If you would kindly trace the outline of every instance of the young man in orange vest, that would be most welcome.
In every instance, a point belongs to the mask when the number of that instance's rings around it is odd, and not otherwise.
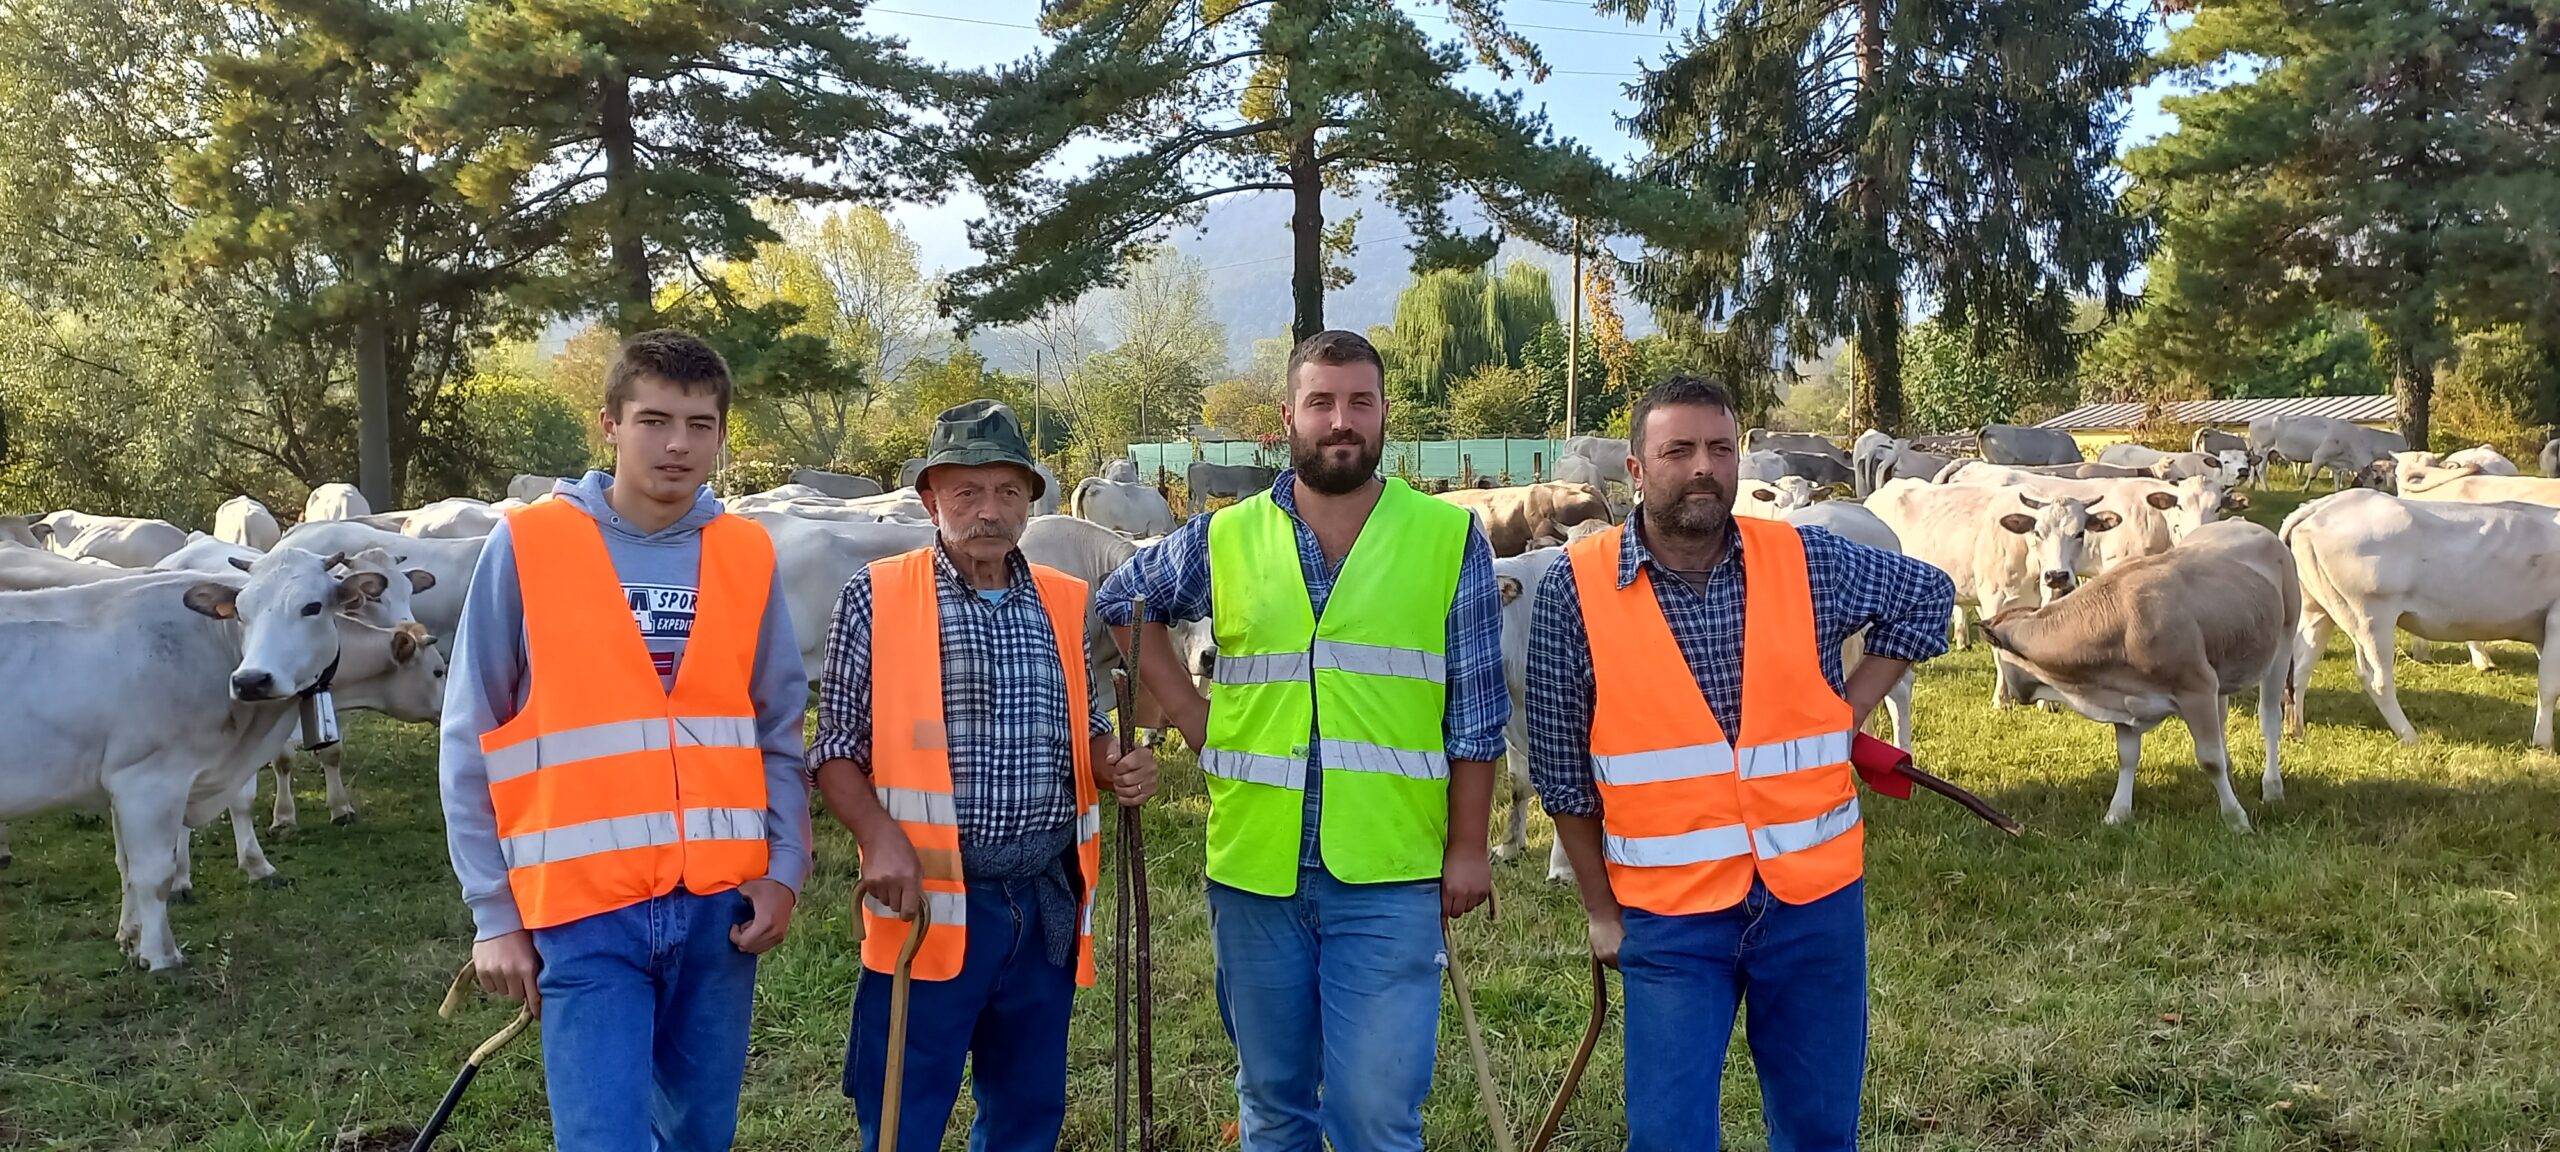
[[[441,783],[451,858],[477,929],[472,958],[485,991],[525,1003],[543,1017],[542,1047],[556,1146],[566,1152],[719,1151],[733,1143],[758,955],[782,942],[809,859],[801,732],[808,689],[767,533],[724,510],[703,486],[723,441],[732,385],[719,354],[689,334],[657,330],[630,339],[608,373],[601,429],[617,455],[614,473],[592,472],[513,514],[491,534],[477,567],[457,636],[443,724]]]
[[[1090,681],[1085,652],[1088,590],[1077,578],[1027,561],[1017,545],[1044,484],[1010,408],[980,399],[940,414],[917,488],[938,529],[933,546],[877,561],[846,583],[836,610],[811,757],[828,806],[860,845],[864,972],[855,997],[843,1088],[855,1102],[865,1152],[878,1152],[891,977],[919,910],[931,916],[913,965],[901,1111],[900,1152],[936,1152],[969,1062],[977,1108],[969,1146],[976,1152],[1053,1152],[1066,1112],[1067,1037],[1073,987],[1094,982],[1091,901],[1100,873],[1101,790],[1133,808],[1154,793],[1156,771],[1149,751],[1117,752],[1104,696]]]
[[[1625,1072],[1630,1152],[1718,1148],[1719,1087],[1732,1028],[1743,1003],[1773,1150],[1793,1152],[1855,1148],[1867,1023],[1861,815],[1849,753],[1855,731],[1910,664],[1944,652],[1954,590],[1948,576],[1927,564],[1781,521],[1733,518],[1741,439],[1731,395],[1708,380],[1676,376],[1645,395],[1634,409],[1628,469],[1643,503],[1623,527],[1576,541],[1540,581],[1525,682],[1533,778],[1576,874],[1594,955],[1624,972],[1627,1015]],[[1841,641],[1864,629],[1866,658],[1843,676]]]

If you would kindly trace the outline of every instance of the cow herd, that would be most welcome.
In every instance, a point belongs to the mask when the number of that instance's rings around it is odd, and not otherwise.
[[[2279,724],[2302,730],[2304,685],[2330,636],[2346,632],[2362,683],[2397,736],[2417,739],[2393,692],[2394,632],[2469,646],[2485,668],[2488,640],[2522,641],[2542,650],[2532,744],[2551,748],[2560,658],[2560,480],[2529,476],[2486,448],[2436,457],[2359,426],[2284,418],[2236,435],[2208,429],[2181,454],[2117,446],[2089,462],[2067,434],[1994,425],[1969,438],[1898,439],[1869,431],[1845,449],[1820,436],[1751,432],[1734,513],[1782,519],[1920,558],[1950,574],[1958,593],[1950,638],[1965,643],[1971,610],[1995,653],[1994,704],[2051,703],[2117,726],[2120,779],[2106,819],[2126,819],[2142,735],[2170,715],[2187,723],[2230,823],[2248,826],[2230,786],[2222,720],[2227,697],[2255,688],[2266,746],[2264,797],[2280,796]],[[118,941],[153,969],[181,963],[166,904],[190,893],[188,831],[230,815],[237,863],[254,881],[274,879],[250,814],[264,765],[278,775],[271,827],[297,823],[290,774],[305,698],[326,690],[340,706],[430,723],[440,714],[445,656],[486,537],[509,508],[548,494],[549,478],[521,476],[498,504],[459,498],[377,515],[349,485],[322,485],[290,525],[246,496],[224,503],[205,533],[150,520],[61,511],[38,517],[0,516],[0,674],[19,687],[0,703],[0,736],[13,752],[0,776],[0,821],[67,806],[107,809],[123,886]],[[1518,854],[1526,837],[1525,673],[1533,589],[1570,540],[1623,520],[1632,502],[1624,440],[1575,437],[1546,482],[1439,494],[1472,512],[1496,552],[1506,675],[1515,703],[1511,750],[1514,801],[1497,856]],[[884,491],[864,478],[803,471],[784,486],[727,502],[773,536],[783,590],[812,683],[820,679],[833,604],[846,579],[872,561],[929,544],[935,535],[913,486]],[[1184,510],[1116,460],[1062,494],[1054,483],[1021,542],[1027,557],[1094,584],[1213,499],[1247,497],[1272,483],[1271,469],[1194,463]],[[2276,533],[2225,517],[2285,463],[2327,474],[2346,489],[2298,508]],[[333,743],[319,749],[332,820],[350,822],[357,810]],[[1185,666],[1205,681],[1216,665],[1206,628],[1174,633]],[[1107,686],[1121,659],[1106,630],[1088,621],[1095,682]],[[1897,744],[1912,741],[1909,678],[1885,702]],[[2560,443],[2538,463],[2560,466]]]

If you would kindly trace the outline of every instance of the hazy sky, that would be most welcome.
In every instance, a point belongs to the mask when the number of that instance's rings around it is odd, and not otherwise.
[[[1639,60],[1658,62],[1675,37],[1672,32],[1594,15],[1587,0],[1508,0],[1505,9],[1513,29],[1537,43],[1554,73],[1542,86],[1515,79],[1510,86],[1525,89],[1527,105],[1544,110],[1558,134],[1580,140],[1604,159],[1624,160],[1639,150],[1634,140],[1618,126],[1618,118],[1632,110],[1622,87],[1634,78]],[[1048,41],[1035,27],[1040,0],[886,0],[865,9],[865,22],[872,30],[905,39],[914,53],[947,66],[984,67],[1022,59],[1041,51]],[[936,206],[905,205],[890,212],[917,240],[925,267],[951,269],[974,262],[963,224],[983,211],[975,197],[963,192]],[[2138,91],[2126,144],[2141,143],[2171,125],[2159,108],[2156,86]],[[1441,4],[1399,0],[1423,27],[1454,32]],[[1503,85],[1478,68],[1471,73],[1476,85],[1489,90]],[[1699,2],[1680,4],[1684,26],[1695,18]]]

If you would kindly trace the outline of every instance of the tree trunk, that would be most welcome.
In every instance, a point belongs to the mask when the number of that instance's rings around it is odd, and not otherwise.
[[[1861,149],[1856,183],[1857,237],[1852,246],[1852,281],[1860,302],[1856,312],[1858,359],[1856,410],[1867,426],[1896,436],[1903,434],[1904,413],[1899,342],[1902,329],[1901,261],[1891,247],[1886,200],[1889,156],[1878,147],[1884,43],[1883,0],[1860,0],[1857,55],[1859,72],[1857,99],[1862,107],[1866,146]]]
[[[1316,143],[1312,131],[1292,142],[1288,171],[1295,207],[1291,223],[1293,247],[1293,340],[1302,341],[1325,329],[1322,181],[1316,158]]]
[[[629,78],[617,69],[601,81],[600,134],[606,161],[606,192],[610,206],[607,225],[611,265],[618,297],[615,310],[620,333],[627,336],[651,326],[654,318],[653,284],[637,201],[639,174]]]
[[[2414,451],[2428,451],[2429,423],[2435,367],[2432,357],[2419,350],[2420,345],[2406,341],[2394,341],[2394,394],[2399,406],[2400,430],[2408,448]]]

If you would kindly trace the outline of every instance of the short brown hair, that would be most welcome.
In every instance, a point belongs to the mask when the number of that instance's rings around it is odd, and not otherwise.
[[[661,329],[641,333],[624,342],[607,374],[604,407],[607,414],[619,420],[637,381],[645,377],[666,381],[688,395],[711,391],[724,420],[731,405],[733,387],[726,362],[716,350],[694,335],[677,329]]]
[[[1641,456],[1647,418],[1658,407],[1684,406],[1719,408],[1739,422],[1739,414],[1730,391],[1721,383],[1706,377],[1691,375],[1674,375],[1648,390],[1638,401],[1633,409],[1630,427],[1631,449]]]
[[[1360,334],[1345,330],[1326,330],[1309,337],[1296,345],[1291,354],[1285,376],[1286,392],[1294,400],[1298,367],[1307,363],[1336,366],[1367,363],[1378,370],[1381,398],[1385,395],[1383,359],[1373,345]]]

